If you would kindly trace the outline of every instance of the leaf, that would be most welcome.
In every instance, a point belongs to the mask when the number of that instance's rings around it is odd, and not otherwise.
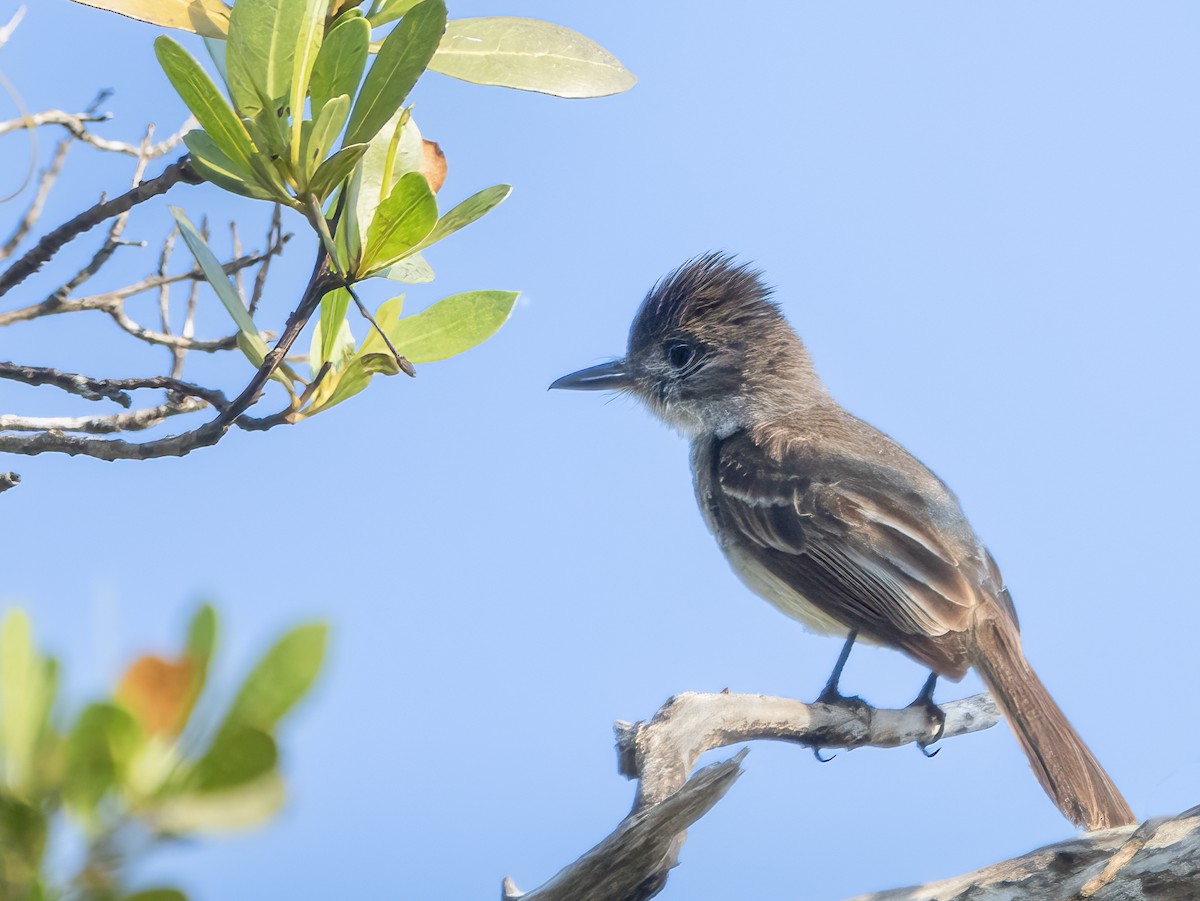
[[[154,43],[156,55],[171,84],[210,138],[226,157],[245,166],[255,153],[255,149],[245,128],[199,63],[178,44],[169,37],[161,36]]]
[[[206,672],[216,645],[218,627],[217,614],[212,605],[206,603],[199,608],[189,624],[186,641],[186,651],[194,667],[202,676]]]
[[[293,67],[291,78],[290,108],[292,116],[292,166],[298,169],[300,161],[301,125],[304,120],[304,106],[312,71],[323,41],[326,15],[330,0],[306,0],[293,52]],[[313,109],[314,120],[317,111]]]
[[[478,192],[460,203],[440,218],[431,232],[421,243],[421,247],[428,247],[477,220],[493,209],[510,195],[512,188],[507,185],[497,185]]]
[[[230,9],[219,0],[73,0],[82,5],[113,12],[151,24],[187,31],[214,38],[224,37],[227,31]]]
[[[492,291],[475,291],[448,297],[416,315],[402,319],[387,331],[397,350],[413,363],[435,362],[459,354],[481,343],[494,334],[510,316],[518,294],[514,292]]]
[[[340,368],[343,361],[345,336],[349,329],[342,330],[351,297],[346,288],[338,288],[326,294],[321,300],[320,317],[317,326],[321,336],[320,344],[315,344],[316,354],[311,354],[313,366],[313,377],[326,361],[332,361],[335,368]]]
[[[213,833],[258,826],[270,819],[282,806],[285,796],[283,782],[278,773],[274,771],[259,779],[232,789],[202,793],[184,793],[168,797],[147,813],[147,817],[156,829],[166,834]]]
[[[399,110],[407,96],[429,64],[446,28],[446,8],[443,0],[424,0],[409,11],[400,23],[385,39],[367,75],[352,112],[345,139],[347,144],[369,142]]]
[[[456,19],[448,24],[445,35],[429,67],[433,71],[477,84],[494,85],[544,93],[567,98],[601,97],[628,91],[637,79],[609,52],[583,35],[562,26],[534,19],[509,17]]]
[[[37,754],[39,741],[48,718],[54,692],[53,672],[38,655],[33,643],[31,627],[27,615],[15,607],[7,613],[0,625],[0,761],[4,782],[20,794],[31,787],[38,763]]]
[[[329,409],[346,400],[365,389],[375,374],[396,375],[400,370],[396,358],[389,352],[364,353],[360,351],[338,375],[327,395],[314,396],[313,402],[305,412],[305,416],[311,416]]]
[[[243,684],[226,717],[222,730],[238,725],[247,725],[268,732],[310,689],[321,667],[327,639],[328,627],[318,623],[298,627],[285,634],[262,658]]]
[[[220,731],[207,751],[195,765],[185,784],[185,790],[201,793],[222,791],[254,781],[272,772],[277,765],[278,753],[274,739],[264,731],[241,723],[236,723]]]
[[[142,731],[133,715],[121,707],[106,703],[88,705],[80,714],[67,740],[64,794],[69,804],[86,817],[91,815],[97,805],[106,794],[120,786],[131,760],[144,740]]]
[[[325,159],[345,124],[350,109],[350,98],[346,95],[340,95],[324,104],[317,115],[307,141],[303,171],[310,176]]]
[[[239,329],[238,345],[256,367],[261,366],[268,350],[265,342],[259,334],[237,291],[230,282],[222,266],[200,234],[179,208],[170,207],[171,212],[188,247],[213,289]],[[290,386],[289,377],[281,366],[271,377]]]
[[[314,114],[322,110],[331,99],[344,94],[351,98],[357,93],[368,55],[370,40],[370,26],[364,18],[354,17],[341,19],[327,35],[315,62],[310,82],[310,97]]]
[[[180,890],[169,888],[156,888],[141,891],[125,896],[121,901],[188,901],[187,896]]]
[[[196,128],[184,135],[184,143],[188,148],[193,166],[203,178],[229,192],[256,199],[272,200],[274,195],[259,184],[256,176],[245,170],[222,151],[207,133]]]
[[[393,281],[411,284],[421,284],[433,282],[435,275],[428,263],[420,253],[413,253],[384,270],[380,271],[378,275]]]
[[[356,205],[357,221],[359,229],[369,229],[381,201],[388,196],[398,179],[405,173],[419,171],[422,162],[423,140],[416,124],[406,111],[398,111],[371,141],[369,148],[363,159],[362,171]]]
[[[147,655],[137,659],[124,673],[116,693],[116,699],[133,714],[144,731],[151,735],[162,734],[172,736],[178,735],[186,722],[196,695],[194,666],[190,658],[168,660],[161,657]]]
[[[371,27],[378,27],[400,18],[416,5],[419,0],[387,0],[375,14],[369,17]]]
[[[351,176],[356,166],[369,147],[365,144],[357,144],[344,147],[320,165],[310,181],[309,190],[322,202],[331,195],[334,190]]]
[[[425,178],[418,173],[409,172],[399,179],[386,199],[379,206],[368,230],[361,269],[368,275],[375,270],[388,267],[414,248],[430,233],[437,221],[436,201]]]
[[[16,869],[28,872],[30,868],[38,868],[45,851],[49,828],[48,819],[55,812],[40,799],[36,804],[27,803],[10,795],[0,793],[0,870],[7,878]],[[34,899],[41,900],[38,896],[34,895]]]
[[[243,115],[254,115],[262,110],[275,114],[288,105],[293,74],[297,37],[302,30],[308,0],[238,0],[234,6],[229,22],[226,64],[229,85],[235,104]]]

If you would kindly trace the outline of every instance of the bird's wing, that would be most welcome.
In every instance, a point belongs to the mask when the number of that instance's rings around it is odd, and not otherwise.
[[[833,618],[886,644],[898,645],[931,665],[949,653],[958,656],[955,640],[941,641],[942,651],[929,646],[929,639],[950,638],[969,629],[971,611],[980,601],[979,557],[949,546],[958,542],[938,528],[938,516],[945,512],[895,470],[849,456],[817,459],[800,451],[785,451],[777,457],[768,454],[744,432],[727,439],[714,449],[712,480],[712,512],[725,527],[744,537],[739,547]]]

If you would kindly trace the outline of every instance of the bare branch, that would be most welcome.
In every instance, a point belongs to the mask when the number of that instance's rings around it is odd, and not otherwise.
[[[26,12],[26,7],[23,5],[18,7],[13,16],[7,24],[0,28],[0,48],[5,45],[22,21]],[[11,473],[6,475],[12,475]]]
[[[0,136],[14,131],[49,125],[62,126],[75,139],[102,151],[113,152],[136,157],[146,156],[150,159],[158,158],[177,147],[185,133],[196,125],[194,119],[189,118],[182,128],[169,138],[157,144],[147,146],[144,152],[139,145],[102,138],[87,131],[86,124],[108,121],[112,116],[92,112],[73,114],[58,110],[49,110],[21,118],[0,122]]]
[[[0,297],[34,273],[67,243],[103,221],[126,212],[134,206],[164,193],[178,183],[196,184],[202,181],[192,168],[185,155],[166,168],[162,174],[141,184],[118,197],[97,204],[46,235],[29,251],[0,276]]]
[[[604,842],[570,865],[542,887],[523,897],[507,882],[505,899],[520,897],[529,901],[620,901],[650,899],[664,887],[669,870],[675,866],[686,835],[681,820],[653,813],[675,809],[671,806],[699,777],[687,778],[701,754],[712,749],[757,739],[781,740],[812,747],[892,747],[931,740],[936,727],[924,707],[916,706],[895,710],[815,704],[759,695],[685,693],[669,699],[649,722],[616,724],[619,771],[640,781],[633,811]],[[944,705],[945,723],[942,739],[991,728],[1000,715],[990,696],[983,694]],[[705,804],[689,807],[690,823],[707,811],[722,796],[727,785],[717,794],[705,797]],[[729,783],[735,776],[743,753],[719,766],[730,767]],[[635,832],[636,841],[626,840]]]
[[[209,405],[204,401],[189,397],[178,400],[168,401],[153,407],[104,416],[80,417],[24,417],[13,415],[0,415],[0,431],[37,432],[74,432],[92,434],[109,434],[127,431],[141,431],[160,424],[168,418],[205,409]]]
[[[71,146],[71,139],[64,139],[58,143],[49,166],[42,172],[35,195],[22,219],[18,224],[10,237],[0,249],[0,261],[9,258],[20,244],[28,235],[39,220],[47,199],[59,176]]]
[[[1140,826],[1102,830],[1057,843],[962,876],[917,887],[890,890],[856,897],[853,901],[1043,901],[1049,899],[1095,899],[1099,901],[1161,901],[1196,898],[1200,877],[1200,806],[1173,817],[1151,819]]]

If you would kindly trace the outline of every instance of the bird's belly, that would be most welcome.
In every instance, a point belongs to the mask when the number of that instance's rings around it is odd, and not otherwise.
[[[734,571],[748,588],[771,603],[782,612],[802,623],[811,630],[820,634],[846,636],[850,628],[829,615],[781,578],[777,576],[740,548],[730,545],[723,549]]]

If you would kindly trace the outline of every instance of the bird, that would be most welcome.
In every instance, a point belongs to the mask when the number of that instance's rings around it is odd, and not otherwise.
[[[836,683],[854,640],[895,648],[931,670],[919,699],[930,706],[937,676],[957,681],[973,668],[980,675],[1015,733],[1041,786],[1068,821],[1088,830],[1136,824],[1131,808],[1033,670],[1023,652],[1016,611],[997,564],[970,525],[955,495],[936,475],[893,439],[847,411],[833,398],[817,374],[804,343],[788,323],[759,271],[725,253],[710,253],[688,261],[651,287],[632,323],[625,357],[568,374],[551,384],[552,389],[620,391],[632,395],[687,438],[696,499],[706,523],[731,566],[747,587],[814,631],[847,639],[822,700],[841,699]]]

